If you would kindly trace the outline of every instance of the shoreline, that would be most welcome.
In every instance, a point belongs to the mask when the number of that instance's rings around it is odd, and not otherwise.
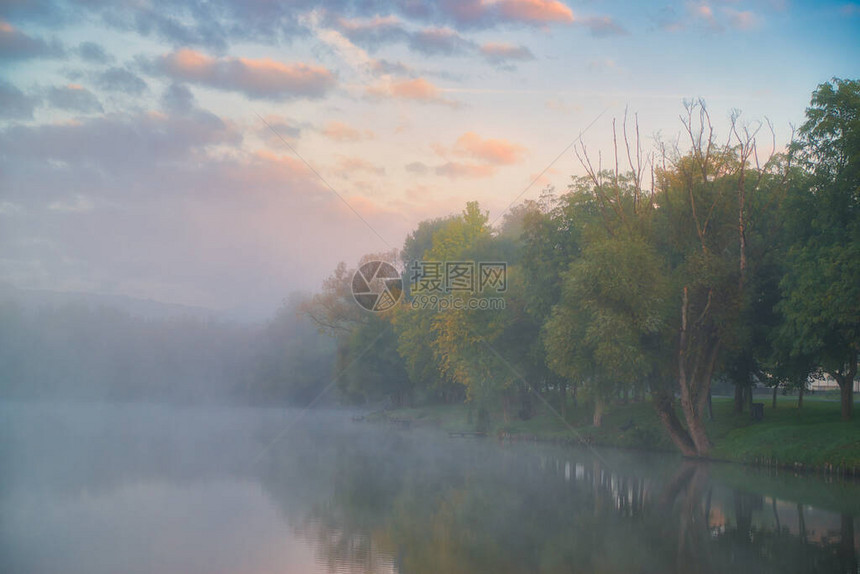
[[[786,401],[775,410],[767,403],[764,422],[751,422],[748,413],[735,416],[729,399],[714,399],[714,421],[709,421],[709,434],[714,445],[709,457],[683,457],[670,442],[648,402],[613,405],[600,428],[583,424],[583,412],[570,413],[566,421],[555,420],[547,412],[538,413],[529,420],[503,421],[498,412],[491,413],[491,426],[482,437],[511,442],[530,442],[573,447],[596,446],[639,452],[675,453],[682,458],[719,463],[727,463],[830,480],[860,481],[860,420],[842,421],[839,417],[839,404],[826,401],[806,401],[800,410]],[[360,418],[365,422],[394,424],[401,428],[429,428],[455,435],[478,438],[473,423],[469,423],[468,406],[461,404],[419,406],[372,412]]]

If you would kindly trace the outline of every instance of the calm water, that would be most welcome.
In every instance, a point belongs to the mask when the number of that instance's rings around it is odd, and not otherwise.
[[[393,572],[411,573],[728,572],[857,572],[860,525],[853,514],[860,505],[860,486],[750,471],[735,466],[682,463],[678,458],[602,450],[594,452],[544,446],[499,444],[493,440],[450,439],[441,434],[394,430],[352,422],[348,413],[315,413],[302,418],[297,412],[261,409],[189,409],[143,406],[0,405],[0,573],[116,573],[256,573]]]

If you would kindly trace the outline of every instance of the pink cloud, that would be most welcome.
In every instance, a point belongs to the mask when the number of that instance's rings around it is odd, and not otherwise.
[[[441,95],[441,91],[435,85],[423,78],[418,78],[403,80],[395,80],[374,86],[368,87],[367,92],[368,94],[379,97],[390,97],[398,99],[409,100],[428,103],[439,103],[453,106],[458,105],[453,101],[445,98]]]
[[[550,168],[541,173],[535,173],[529,174],[529,181],[540,187],[545,187],[554,184],[557,177],[561,175],[560,171],[554,168]]]
[[[500,0],[497,4],[501,15],[507,19],[511,20],[534,23],[569,23],[574,21],[574,16],[569,7],[557,0]]]
[[[219,89],[243,93],[250,98],[260,99],[316,98],[322,96],[337,84],[332,72],[322,67],[303,63],[285,63],[266,58],[261,59],[239,58],[214,58],[191,49],[182,49],[159,58],[158,65],[167,75],[176,80],[197,83]]]
[[[19,60],[40,57],[57,57],[63,54],[63,48],[56,40],[49,43],[40,38],[27,35],[14,27],[8,22],[0,19],[0,60]]]
[[[485,58],[493,63],[502,63],[517,60],[533,60],[534,56],[530,50],[526,47],[505,43],[491,43],[481,44],[480,51]]]
[[[704,3],[694,7],[694,12],[700,17],[706,19],[711,19],[714,17],[712,8],[708,5]]]
[[[526,150],[523,146],[518,145],[503,139],[484,139],[473,132],[466,132],[457,139],[454,148],[456,153],[474,158],[493,165],[507,165],[518,163]]]
[[[733,28],[741,30],[749,30],[755,28],[760,23],[758,18],[752,11],[727,11],[730,23]]]
[[[335,173],[342,177],[347,178],[356,173],[367,173],[379,176],[385,175],[385,168],[376,165],[362,158],[361,157],[341,157],[338,161]]]
[[[374,138],[374,133],[369,130],[360,130],[341,122],[331,121],[326,124],[321,133],[329,139],[340,142],[354,142]]]
[[[408,99],[430,100],[439,98],[439,91],[437,87],[423,78],[418,78],[411,80],[407,80],[394,83],[391,87],[391,92],[393,96]]]

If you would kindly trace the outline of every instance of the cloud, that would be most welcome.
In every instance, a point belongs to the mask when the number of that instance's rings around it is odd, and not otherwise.
[[[374,133],[369,130],[359,130],[341,122],[331,121],[326,124],[321,133],[329,139],[340,142],[354,142],[374,138]]]
[[[77,55],[87,62],[95,64],[106,64],[113,61],[113,57],[108,54],[101,45],[93,42],[82,42],[78,47],[76,51]]]
[[[671,32],[678,32],[688,30],[703,29],[715,33],[723,33],[728,29],[742,31],[749,31],[758,28],[762,21],[759,15],[749,10],[741,11],[730,7],[722,6],[715,7],[707,1],[687,2],[685,13],[680,16],[671,8],[664,8],[659,19],[659,24],[662,29]],[[774,9],[779,10],[780,6],[773,6]]]
[[[0,79],[0,119],[31,119],[33,116],[33,112],[38,102],[37,98],[26,95],[19,89],[15,86]]]
[[[87,113],[102,112],[103,108],[97,97],[93,93],[79,85],[73,84],[66,85],[68,86],[50,88],[47,92],[46,97],[47,102],[53,107],[64,110],[74,112]]]
[[[562,175],[560,171],[551,167],[540,173],[535,173],[529,174],[529,181],[540,187],[545,187],[553,185],[555,182],[557,177]]]
[[[399,61],[391,61],[383,59],[375,59],[370,62],[370,68],[372,72],[382,75],[410,75],[412,72],[411,68]]]
[[[475,43],[461,36],[456,30],[445,27],[431,27],[409,30],[400,19],[394,16],[376,17],[369,19],[350,19],[342,18],[330,19],[326,22],[350,41],[369,50],[376,50],[384,45],[398,43],[406,44],[411,50],[427,55],[456,55],[471,52],[476,48]]]
[[[518,145],[503,139],[484,139],[473,132],[467,132],[460,136],[455,143],[453,150],[457,154],[470,157],[492,165],[509,165],[520,162],[526,150],[523,146]]]
[[[21,60],[40,57],[59,57],[63,55],[64,51],[61,44],[57,41],[47,42],[43,39],[27,35],[14,27],[4,20],[0,20],[0,60]]]
[[[490,165],[476,164],[471,164],[459,162],[448,162],[439,166],[434,169],[435,174],[453,179],[464,178],[483,178],[493,176],[496,168]]]
[[[430,167],[422,162],[416,162],[418,161],[409,163],[405,166],[405,170],[410,173],[418,175],[425,175],[430,171]]]
[[[443,97],[440,90],[435,85],[423,78],[416,78],[412,79],[399,79],[389,80],[367,88],[367,94],[376,97],[388,97],[397,99],[427,103],[436,103],[456,107],[458,103]]]
[[[504,64],[513,61],[525,61],[534,59],[534,55],[527,47],[504,43],[486,43],[480,46],[480,52],[490,63],[497,64]]]
[[[166,11],[144,5],[139,7],[127,16],[132,21],[127,24],[143,36],[155,35],[176,46],[201,46],[220,51],[227,49],[229,33],[227,29],[217,21],[208,17],[202,10],[198,9],[196,17],[184,22]],[[196,10],[191,8],[192,13]]]
[[[616,35],[624,35],[628,32],[610,17],[606,16],[600,17],[592,17],[581,19],[578,22],[588,28],[593,36],[598,37],[604,37]]]
[[[448,28],[435,28],[431,29],[425,29],[411,35],[409,41],[409,47],[413,50],[428,55],[451,55],[467,53],[475,49],[475,44],[459,35],[457,32]]]
[[[726,10],[729,19],[729,23],[732,28],[739,30],[750,30],[759,26],[759,17],[751,11],[738,11],[727,9]]]
[[[504,20],[528,23],[544,24],[551,23],[570,23],[575,20],[571,9],[563,3],[556,0],[501,0],[495,4]]]
[[[262,99],[277,100],[301,98],[320,98],[335,86],[336,80],[330,71],[322,67],[301,63],[284,63],[270,59],[228,58],[214,58],[190,49],[182,49],[163,56],[156,62],[157,68],[174,80],[195,83],[213,88],[241,93],[252,99]]]
[[[92,166],[106,174],[112,174],[123,179],[133,174],[157,172],[160,166],[176,163],[201,153],[210,145],[239,145],[242,136],[231,126],[208,112],[198,112],[187,117],[151,112],[134,114],[97,116],[72,123],[48,124],[33,126],[12,126],[0,131],[0,156],[12,161],[33,162],[40,166],[50,160],[81,168]]]
[[[370,19],[355,19],[341,18],[331,19],[327,24],[331,25],[351,42],[369,49],[374,50],[385,44],[400,42],[408,42],[410,35],[397,16],[388,15],[388,16],[376,16]]]
[[[440,99],[438,88],[428,81],[422,78],[415,78],[417,79],[405,80],[394,82],[390,85],[390,92],[392,96],[405,99],[432,101]]]
[[[472,132],[466,132],[457,139],[453,146],[449,148],[438,143],[431,146],[437,154],[445,158],[446,162],[432,168],[434,174],[454,179],[461,178],[482,178],[489,177],[495,174],[498,167],[510,165],[522,162],[527,148],[504,139],[483,138]],[[406,166],[407,171],[422,175],[431,169],[421,162],[414,162]],[[462,161],[458,159],[450,159],[450,155],[460,158],[470,161]]]
[[[173,83],[162,93],[161,101],[163,108],[172,113],[181,114],[187,114],[193,109],[196,103],[194,95],[187,86],[177,83]]]
[[[124,68],[117,67],[113,67],[96,75],[95,83],[99,87],[104,90],[120,92],[130,95],[139,95],[145,92],[148,87],[144,80],[132,72]]]
[[[264,117],[265,123],[260,122],[257,132],[260,137],[264,140],[269,147],[280,150],[284,150],[285,146],[282,138],[288,140],[295,140],[300,136],[303,130],[310,127],[310,124],[289,118],[276,114],[270,114]]]
[[[384,167],[381,167],[359,157],[340,157],[334,170],[337,175],[349,180],[351,176],[357,173],[364,172],[379,176],[384,175],[386,171]]]
[[[240,305],[269,313],[291,289],[314,289],[340,260],[355,262],[362,254],[384,248],[377,237],[299,161],[289,156],[241,150],[236,129],[199,110],[188,117],[154,113],[111,115],[63,125],[0,128],[0,170],[4,175],[4,202],[0,210],[4,240],[0,242],[0,275],[18,286],[98,291],[228,308]],[[409,226],[398,213],[375,200],[350,196],[348,200],[367,222],[396,246],[406,234]],[[229,146],[233,154],[220,154],[220,146]]]

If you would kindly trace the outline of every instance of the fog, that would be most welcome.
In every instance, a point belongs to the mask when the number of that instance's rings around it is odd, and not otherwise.
[[[852,560],[856,521],[839,500],[860,500],[858,485],[820,483],[721,466],[681,462],[672,456],[442,438],[435,433],[353,422],[354,411],[263,408],[95,404],[4,403],[0,411],[0,570],[9,573],[159,573],[496,572],[707,572],[781,572],[838,571]]]
[[[246,404],[263,401],[275,404],[289,402],[307,404],[331,378],[332,352],[331,341],[296,310],[302,296],[292,297],[265,322],[255,323],[232,321],[206,309],[96,296],[61,296],[48,292],[27,292],[12,290],[0,295],[0,398],[93,401],[137,401],[179,404]]]

